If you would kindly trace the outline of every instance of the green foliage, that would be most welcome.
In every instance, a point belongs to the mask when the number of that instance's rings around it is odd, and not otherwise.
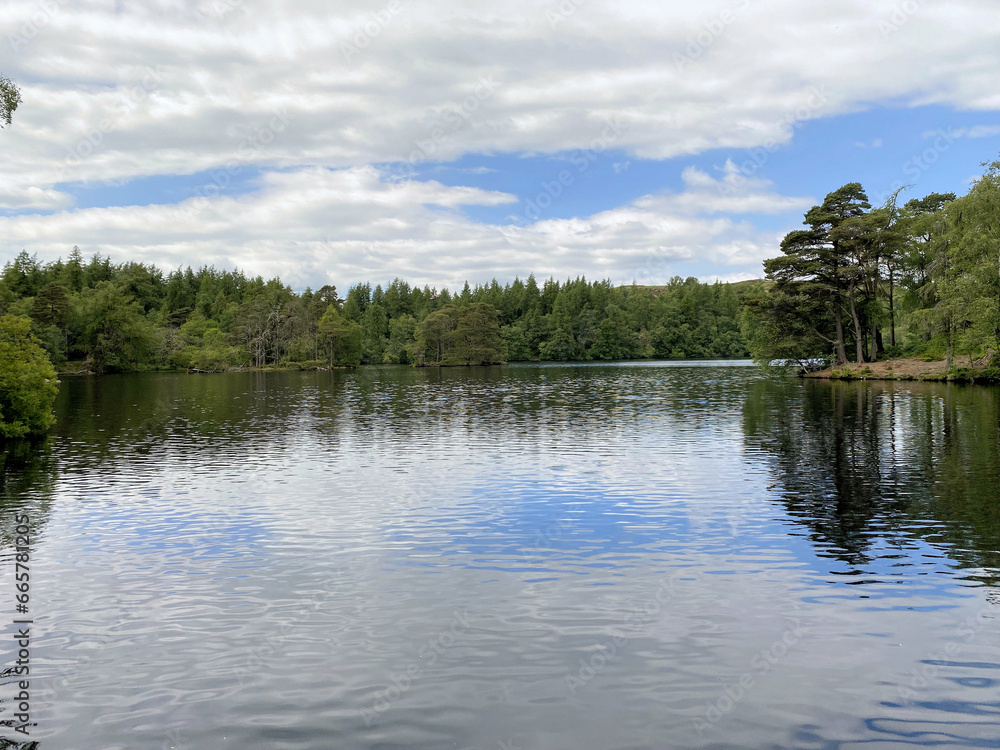
[[[38,341],[31,332],[31,322],[28,318],[5,315],[0,318],[0,438],[18,438],[46,432],[55,421],[52,408],[57,392],[56,372]]]
[[[638,337],[633,331],[623,310],[612,303],[607,309],[606,316],[600,325],[593,345],[590,354],[592,358],[602,360],[625,360],[635,358],[638,353],[639,344]]]
[[[378,303],[373,303],[368,307],[363,316],[363,330],[364,334],[363,353],[364,361],[378,363],[383,361],[383,354],[388,342],[389,322],[384,308]]]
[[[62,327],[68,322],[71,314],[69,295],[65,287],[58,283],[49,283],[40,289],[33,302],[32,317],[43,325]]]
[[[41,345],[52,363],[57,366],[61,366],[67,360],[66,339],[65,332],[56,326],[46,326],[33,321],[32,330]]]
[[[383,356],[383,362],[391,364],[411,364],[411,354],[415,341],[417,321],[415,317],[407,313],[403,313],[391,320],[389,340]]]
[[[152,266],[131,262],[117,264],[98,254],[86,260],[75,246],[67,259],[45,264],[25,251],[5,265],[0,276],[0,311],[32,317],[34,332],[54,363],[85,360],[87,368],[101,372],[157,368],[217,370],[245,367],[259,368],[322,360],[344,366],[360,363],[390,363],[492,361],[745,357],[748,351],[739,325],[740,301],[735,286],[675,278],[662,287],[614,287],[607,281],[547,279],[540,287],[533,276],[506,284],[466,285],[457,296],[445,289],[413,287],[398,278],[383,288],[366,283],[352,286],[343,301],[332,284],[296,295],[278,279],[250,278],[238,271],[181,268],[165,273]],[[497,329],[490,314],[488,341],[480,341],[470,334],[483,326],[473,318],[487,308],[496,312]],[[451,307],[471,310],[469,320],[435,315]],[[418,329],[427,321],[423,346],[418,345]],[[332,306],[339,317],[320,323]]]
[[[524,327],[519,325],[505,325],[501,330],[506,349],[506,359],[509,361],[526,361],[532,359],[531,351]]]
[[[12,120],[12,115],[22,101],[19,89],[13,81],[6,76],[0,75],[0,129],[5,124],[10,127]]]
[[[994,353],[988,364],[979,373],[978,378],[981,382],[988,383],[1000,383],[1000,353]]]
[[[239,364],[241,357],[240,348],[229,345],[227,337],[221,330],[216,327],[206,329],[197,345],[190,344],[173,353],[169,359],[171,366],[184,369],[192,369],[204,371],[222,371],[230,369]]]
[[[417,330],[414,348],[414,364],[421,365],[430,364],[441,364],[448,344],[448,337],[454,329],[455,321],[453,313],[454,307],[450,306],[430,314],[421,322]]]
[[[85,290],[82,300],[85,321],[80,338],[89,355],[92,370],[98,373],[135,371],[150,363],[156,353],[158,341],[155,328],[143,315],[142,307],[119,287],[108,281],[100,281],[96,288]]]
[[[807,294],[794,294],[787,292],[759,287],[747,291],[744,296],[740,324],[752,358],[760,365],[766,368],[775,363],[793,363],[803,367],[807,361],[826,357],[830,351],[829,340],[817,330],[816,321],[801,312],[814,307],[814,299]]]
[[[506,351],[504,336],[501,330],[499,311],[490,304],[479,302],[469,302],[459,306],[451,305],[431,314],[418,326],[414,351],[414,363],[418,365],[483,365],[504,363]]]
[[[581,360],[585,358],[583,347],[579,344],[574,334],[572,321],[568,313],[561,311],[557,313],[553,313],[546,317],[550,319],[550,335],[539,346],[539,353],[542,360],[553,361]]]
[[[328,308],[319,322],[318,327],[328,359],[330,366],[356,366],[360,364],[362,359],[364,344],[362,327],[354,321],[346,318],[337,310],[336,306],[331,304]]]
[[[34,297],[46,282],[45,268],[35,256],[29,256],[26,251],[22,251],[12,262],[6,265],[1,278],[4,284],[15,296],[20,298],[29,297]]]
[[[442,364],[452,365],[456,364],[476,365],[499,364],[505,362],[506,349],[504,340],[500,327],[499,311],[491,304],[480,302],[472,302],[460,308],[453,308],[456,322]]]
[[[811,208],[804,217],[809,229],[790,232],[781,244],[782,256],[764,261],[770,286],[744,298],[743,331],[755,360],[806,359],[825,349],[840,365],[851,359],[858,363],[907,355],[946,360],[949,368],[960,354],[978,358],[991,351],[1000,351],[1000,162],[993,162],[965,197],[934,193],[897,208],[894,195],[884,206],[871,209],[860,185],[854,182],[828,195],[822,206]]]

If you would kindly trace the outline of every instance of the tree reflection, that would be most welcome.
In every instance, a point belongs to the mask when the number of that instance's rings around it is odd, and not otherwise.
[[[47,519],[56,478],[56,464],[47,440],[43,439],[0,441],[0,548],[7,550],[15,546],[15,516],[26,511],[31,519],[30,523],[32,543],[42,529]]]
[[[761,453],[769,462],[777,491],[788,512],[812,531],[811,538],[823,554],[831,555],[853,566],[862,566],[885,553],[884,546],[915,538],[947,546],[948,555],[965,567],[992,568],[982,576],[992,581],[1000,561],[1000,390],[939,384],[878,382],[806,382],[760,381],[753,386],[744,406],[744,430],[748,451]]]

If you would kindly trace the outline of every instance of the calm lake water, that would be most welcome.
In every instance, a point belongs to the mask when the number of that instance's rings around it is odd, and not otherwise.
[[[15,510],[31,517],[31,738],[44,750],[456,748],[486,750],[547,749],[1000,747],[1000,389],[932,384],[770,381],[755,369],[712,362],[426,370],[387,366],[338,373],[154,374],[64,380],[57,406],[59,424],[43,447],[7,457],[2,473],[3,657],[10,666],[13,654]],[[12,719],[15,685],[5,677],[0,720]],[[0,725],[0,737],[25,738]]]

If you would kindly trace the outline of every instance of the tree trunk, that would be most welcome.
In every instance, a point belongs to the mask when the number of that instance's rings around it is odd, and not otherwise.
[[[873,319],[870,324],[870,342],[867,353],[869,361],[877,361],[881,347],[881,339],[877,323]]]
[[[946,316],[946,370],[950,371],[953,367],[954,351],[953,341],[952,324],[950,313]]]
[[[849,294],[850,312],[853,322],[855,338],[857,363],[865,363],[863,344],[863,333],[856,307],[854,299],[854,291],[852,286]]]
[[[890,343],[892,347],[896,347],[895,315],[894,317],[894,271],[890,266],[889,275],[889,302],[890,324]]]
[[[998,241],[998,295],[997,302],[998,306],[997,313],[997,318],[995,332],[995,336],[998,354],[1000,354],[1000,241]]]
[[[836,330],[836,341],[835,345],[836,353],[836,363],[839,367],[847,363],[847,359],[842,319],[842,313],[839,299],[835,306],[834,314]]]

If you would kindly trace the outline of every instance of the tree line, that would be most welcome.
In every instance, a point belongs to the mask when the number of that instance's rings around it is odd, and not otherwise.
[[[935,193],[900,204],[897,192],[882,205],[873,207],[860,183],[850,183],[828,194],[821,205],[812,207],[803,217],[806,228],[789,232],[780,245],[781,255],[764,261],[766,280],[743,297],[742,328],[753,356],[761,362],[830,358],[835,365],[867,362],[909,354],[945,360],[949,371],[957,366],[957,356],[967,355],[969,363],[992,361],[995,369],[1000,345],[1000,161],[990,162],[965,196],[959,198],[953,193]]]
[[[341,298],[332,284],[298,293],[282,282],[211,267],[178,269],[165,273],[151,265],[135,262],[115,263],[99,254],[86,259],[77,247],[67,257],[46,264],[24,251],[4,266],[0,281],[0,313],[24,318],[52,362],[61,369],[70,360],[96,373],[162,369],[218,370],[275,366],[354,366],[367,363],[413,364],[418,366],[487,364],[534,360],[574,361],[649,358],[728,358],[748,356],[741,330],[738,287],[675,277],[664,287],[614,286],[609,281],[517,279],[502,286],[495,280],[454,292],[395,280],[387,285],[356,284]]]

